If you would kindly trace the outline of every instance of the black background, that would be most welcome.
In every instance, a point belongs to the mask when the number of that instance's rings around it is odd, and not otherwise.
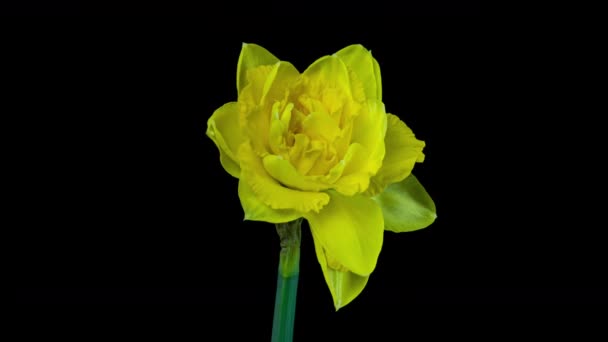
[[[195,16],[206,21],[215,21],[220,17],[226,20],[218,21],[219,27],[223,24],[234,26],[235,19],[261,23],[261,19],[273,21],[277,23],[288,22],[296,18],[303,23],[318,24],[314,18],[336,22],[336,18],[345,18],[348,22],[353,18],[355,22],[375,20],[380,16],[393,15],[439,15],[443,16],[464,15],[480,15],[480,5],[478,0],[438,0],[393,2],[389,1],[373,2],[358,2],[339,0],[324,1],[318,0],[309,0],[305,2],[290,2],[271,0],[249,1],[148,1],[119,1],[87,2],[75,0],[44,1],[40,0],[5,2],[0,9],[0,15],[68,16],[89,15],[123,15],[164,16],[168,15]],[[270,14],[275,18],[266,17]]]
[[[193,304],[197,313],[191,317],[210,337],[235,323],[239,328],[229,332],[263,340],[270,337],[279,246],[272,224],[245,221],[237,196],[237,181],[222,170],[215,145],[205,136],[206,120],[220,105],[236,99],[236,65],[242,42],[258,43],[302,71],[317,58],[356,42],[370,49],[381,65],[385,108],[403,119],[427,145],[425,162],[416,166],[414,172],[436,202],[438,219],[430,228],[406,234],[387,233],[377,267],[362,295],[336,314],[314,253],[312,237],[304,224],[295,339],[303,341],[344,334],[355,325],[362,331],[383,331],[386,337],[398,330],[401,317],[415,314],[418,307],[450,304],[465,307],[476,304],[606,303],[602,279],[601,244],[585,229],[571,230],[580,215],[565,212],[572,208],[545,197],[546,183],[520,183],[522,172],[537,178],[529,155],[542,148],[524,150],[510,124],[524,116],[504,111],[506,104],[493,102],[491,95],[510,86],[491,81],[506,64],[487,49],[493,37],[484,34],[482,24],[473,19],[411,20],[395,18],[358,23],[333,22],[303,27],[292,21],[288,29],[277,30],[272,21],[260,25],[244,21],[230,28],[196,21],[134,24],[100,23],[95,29],[40,32],[23,55],[23,87],[31,96],[22,107],[29,126],[27,184],[21,193],[31,206],[20,222],[26,243],[20,254],[17,298],[19,303],[82,304]]]

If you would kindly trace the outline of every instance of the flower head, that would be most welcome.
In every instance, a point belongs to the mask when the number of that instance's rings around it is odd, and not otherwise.
[[[384,229],[399,232],[425,228],[436,218],[434,203],[411,172],[416,162],[422,162],[424,142],[416,139],[412,131],[397,116],[385,113],[379,64],[362,45],[351,45],[330,56],[321,57],[301,73],[289,62],[281,61],[265,49],[255,44],[243,44],[237,67],[238,101],[228,103],[216,110],[208,121],[207,135],[214,141],[220,152],[220,160],[225,170],[239,180],[238,192],[246,219],[278,223],[304,218],[308,221],[313,235],[317,257],[337,309],[349,303],[361,292],[375,267],[382,246]]]

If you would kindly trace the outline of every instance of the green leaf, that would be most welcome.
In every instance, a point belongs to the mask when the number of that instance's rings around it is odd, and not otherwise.
[[[373,198],[380,206],[384,215],[385,230],[396,232],[405,232],[412,231],[424,228],[432,224],[437,216],[434,202],[426,191],[413,174],[412,174],[400,182],[394,183],[388,186],[385,191]]]

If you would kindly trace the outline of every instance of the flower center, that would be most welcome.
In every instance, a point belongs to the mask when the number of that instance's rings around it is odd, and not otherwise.
[[[316,96],[303,91],[297,86],[289,90],[284,100],[274,102],[271,109],[270,124],[269,145],[273,153],[291,162],[301,175],[324,175],[342,160],[348,148],[351,139],[353,118],[358,113],[359,105],[347,97],[344,92],[333,88],[324,89]]]

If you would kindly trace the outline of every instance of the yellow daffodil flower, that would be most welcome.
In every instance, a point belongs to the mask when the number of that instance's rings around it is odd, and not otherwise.
[[[349,303],[362,291],[375,267],[382,246],[384,230],[403,232],[424,228],[433,222],[436,216],[434,203],[411,172],[416,162],[422,162],[424,142],[416,139],[412,131],[395,115],[386,113],[383,102],[380,68],[375,58],[362,45],[351,45],[330,56],[321,57],[301,73],[289,62],[281,61],[261,46],[253,44],[243,44],[237,67],[238,101],[225,104],[215,111],[208,121],[207,134],[219,148],[221,164],[229,174],[239,179],[238,192],[246,219],[274,223],[282,223],[305,218],[311,228],[316,254],[337,310]]]

